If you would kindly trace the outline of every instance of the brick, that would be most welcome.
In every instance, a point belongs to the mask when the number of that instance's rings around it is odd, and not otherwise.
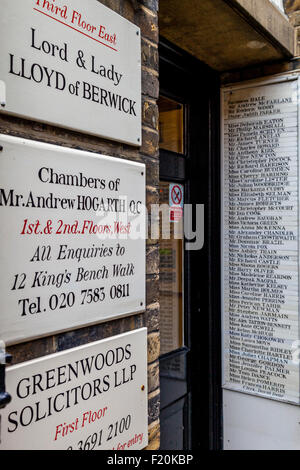
[[[160,226],[159,221],[152,217],[150,213],[148,215],[148,229],[147,236],[148,234],[147,241],[147,246],[151,246],[156,245],[159,241],[159,234]]]
[[[158,196],[158,201],[156,205],[152,204],[148,213],[149,224],[148,225],[148,238],[150,243],[154,244],[154,243],[159,241],[161,228],[160,230],[160,214],[164,211],[160,211],[160,209],[159,204],[160,200]]]
[[[151,187],[155,186],[157,189],[159,186],[159,162],[157,158],[151,158],[150,156],[138,154],[131,148],[130,150],[126,149],[121,150],[120,155],[119,153],[119,158],[131,159],[146,165],[146,186]]]
[[[99,2],[100,3],[106,6],[116,12],[120,14],[121,13],[120,8],[120,4],[122,3],[118,0],[98,0]]]
[[[121,144],[79,132],[71,131],[61,128],[43,124],[32,121],[0,114],[0,132],[2,133],[24,138],[36,140],[47,143],[64,146],[71,148],[118,157],[120,154]],[[136,147],[134,152],[137,152]]]
[[[145,326],[145,321],[144,314],[140,314],[136,315],[133,315],[119,319],[113,320],[66,332],[60,334],[56,336],[57,350],[60,351],[65,350],[73,347],[77,347],[87,343],[100,340],[136,329]]]
[[[147,305],[150,305],[154,303],[159,301],[159,277],[158,273],[153,275],[147,276],[146,285],[146,301]]]
[[[146,311],[145,318],[146,325],[148,329],[148,332],[154,332],[159,330],[160,313],[160,309],[158,301],[157,303],[152,304],[149,306],[148,304],[148,307]]]
[[[160,353],[160,337],[159,332],[154,332],[156,333],[150,333],[148,336],[148,362],[149,364],[157,360],[158,360]]]
[[[149,40],[157,45],[159,37],[158,30],[158,19],[157,15],[142,6],[140,6],[136,12],[135,17],[135,24],[140,25],[142,37],[149,39]]]
[[[142,107],[142,113],[143,125],[147,126],[154,129],[154,130],[158,131],[159,125],[159,111],[156,102],[152,102],[144,98],[143,100]]]
[[[35,359],[55,352],[56,348],[55,346],[55,342],[52,336],[45,338],[39,339],[21,344],[14,345],[7,348],[7,352],[12,355],[12,365],[14,365],[26,361]]]
[[[139,147],[134,147],[130,145],[123,144],[120,150],[119,157],[120,158],[131,159],[136,161],[140,161],[140,158]]]
[[[159,379],[159,362],[157,361],[148,366],[148,393],[150,393],[158,389],[160,384]]]
[[[147,207],[149,214],[151,211],[151,205],[155,204],[155,205],[159,204],[159,192],[158,188],[152,187],[147,187],[146,201]]]
[[[157,75],[156,75],[151,71],[147,69],[142,68],[142,91],[143,95],[146,95],[155,99],[158,99],[159,93],[159,80]]]
[[[146,164],[146,184],[149,186],[153,186],[155,185],[158,189],[159,185],[159,162],[157,159],[146,156],[140,155],[140,158],[139,156],[141,162]]]
[[[159,271],[159,246],[157,245],[146,246],[147,264],[146,269],[146,273],[147,275],[152,274],[157,274]]]
[[[148,130],[148,129],[143,128],[142,131],[142,144],[140,150],[141,154],[148,155],[154,157],[158,157],[159,155],[159,136],[158,132]]]
[[[159,418],[160,412],[160,395],[159,390],[149,395],[148,404],[148,424],[149,424],[155,421]]]
[[[142,65],[158,72],[159,68],[159,59],[158,48],[145,40],[142,40],[141,47],[142,61]]]
[[[147,450],[158,450],[160,447],[160,424],[159,420],[158,420],[151,423],[148,428],[148,446],[144,449]]]
[[[155,233],[159,233],[159,222],[155,221],[156,220],[151,219],[150,215],[148,215],[148,229],[147,246],[149,246],[149,247],[157,244],[158,242],[158,238],[151,238],[155,236]]]
[[[136,6],[133,1],[128,0],[126,1],[120,2],[122,6],[121,7],[121,13],[124,18],[133,23],[135,22],[135,12]]]
[[[140,0],[140,3],[147,7],[155,12],[157,12],[159,7],[159,0]]]

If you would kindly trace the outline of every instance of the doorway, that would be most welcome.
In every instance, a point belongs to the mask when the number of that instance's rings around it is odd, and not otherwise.
[[[163,238],[164,223],[161,217],[160,252],[160,320],[161,342],[160,371],[161,405],[161,450],[221,449],[221,352],[220,265],[220,177],[219,136],[219,84],[218,75],[208,67],[162,38],[160,44],[160,97],[159,101],[160,123],[160,203],[170,208],[168,214],[171,230],[171,238]],[[199,225],[197,205],[204,207],[204,222]],[[185,223],[189,219],[190,231],[187,236]],[[204,246],[198,240],[203,234]],[[186,204],[190,205],[188,218]]]

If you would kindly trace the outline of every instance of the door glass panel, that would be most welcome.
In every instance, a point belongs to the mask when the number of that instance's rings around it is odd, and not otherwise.
[[[160,204],[162,209],[160,212],[160,323],[161,345],[161,354],[165,354],[182,347],[184,343],[183,336],[183,217],[176,216],[174,222],[169,205],[170,189],[171,182],[160,181]]]
[[[184,108],[182,104],[168,98],[161,96],[158,101],[159,111],[160,142],[160,148],[182,154],[184,153]]]

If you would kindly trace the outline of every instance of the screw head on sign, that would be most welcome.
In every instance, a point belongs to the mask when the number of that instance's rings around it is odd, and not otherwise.
[[[141,387],[142,392],[143,391],[145,390],[145,386],[143,384]]]

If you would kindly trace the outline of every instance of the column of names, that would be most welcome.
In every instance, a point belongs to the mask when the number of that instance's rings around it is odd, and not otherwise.
[[[298,80],[228,91],[224,92],[224,128],[223,199],[223,321],[224,387],[292,402],[299,403],[299,369],[296,359],[299,335],[298,326],[298,129]]]

